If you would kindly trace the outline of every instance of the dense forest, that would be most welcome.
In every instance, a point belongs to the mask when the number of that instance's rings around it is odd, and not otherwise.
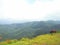
[[[23,23],[19,23],[7,24],[0,24],[0,41],[3,41],[9,39],[18,39],[18,40],[22,38],[27,38],[25,37],[29,38],[30,38],[30,39],[43,34],[49,34],[51,30],[57,30],[55,31],[60,32],[60,21],[54,21],[48,20],[50,21],[36,21]]]

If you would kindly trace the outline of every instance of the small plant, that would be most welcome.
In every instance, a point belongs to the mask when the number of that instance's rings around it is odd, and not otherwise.
[[[8,39],[7,38],[6,43],[11,44],[12,42],[12,41]]]

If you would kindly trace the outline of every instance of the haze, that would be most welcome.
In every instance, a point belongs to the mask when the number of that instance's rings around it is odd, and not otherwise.
[[[0,20],[7,20],[14,21],[18,20],[23,21],[34,21],[47,20],[59,20],[60,18],[60,0],[0,0]]]

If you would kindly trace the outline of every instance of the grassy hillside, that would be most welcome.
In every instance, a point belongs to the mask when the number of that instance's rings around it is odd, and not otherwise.
[[[24,38],[23,38],[19,40],[11,40],[10,44],[9,42],[8,44],[9,41],[5,42],[7,41],[0,43],[0,45],[60,45],[60,33],[56,33],[54,34],[47,34],[38,36],[32,39]]]

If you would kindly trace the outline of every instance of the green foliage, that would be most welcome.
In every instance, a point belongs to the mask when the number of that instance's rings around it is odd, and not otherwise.
[[[49,33],[51,29],[56,29],[57,32],[60,32],[60,27],[59,23],[60,25],[59,21],[36,21],[32,22],[22,23],[10,24],[0,25],[0,35],[2,36],[2,40],[0,40],[1,41],[3,41],[9,39],[20,39],[24,37],[33,38],[39,35],[44,34],[48,34]]]
[[[19,40],[15,39],[13,40],[11,41],[15,43]]]
[[[8,39],[7,38],[6,43],[11,44],[12,42],[12,41]]]
[[[0,43],[2,45],[60,45],[60,33],[54,33],[53,35],[49,34],[41,35],[36,37],[32,39],[27,38],[23,38],[15,42],[14,41],[16,40],[12,41],[12,43],[10,44],[7,43],[7,44],[4,42]]]

